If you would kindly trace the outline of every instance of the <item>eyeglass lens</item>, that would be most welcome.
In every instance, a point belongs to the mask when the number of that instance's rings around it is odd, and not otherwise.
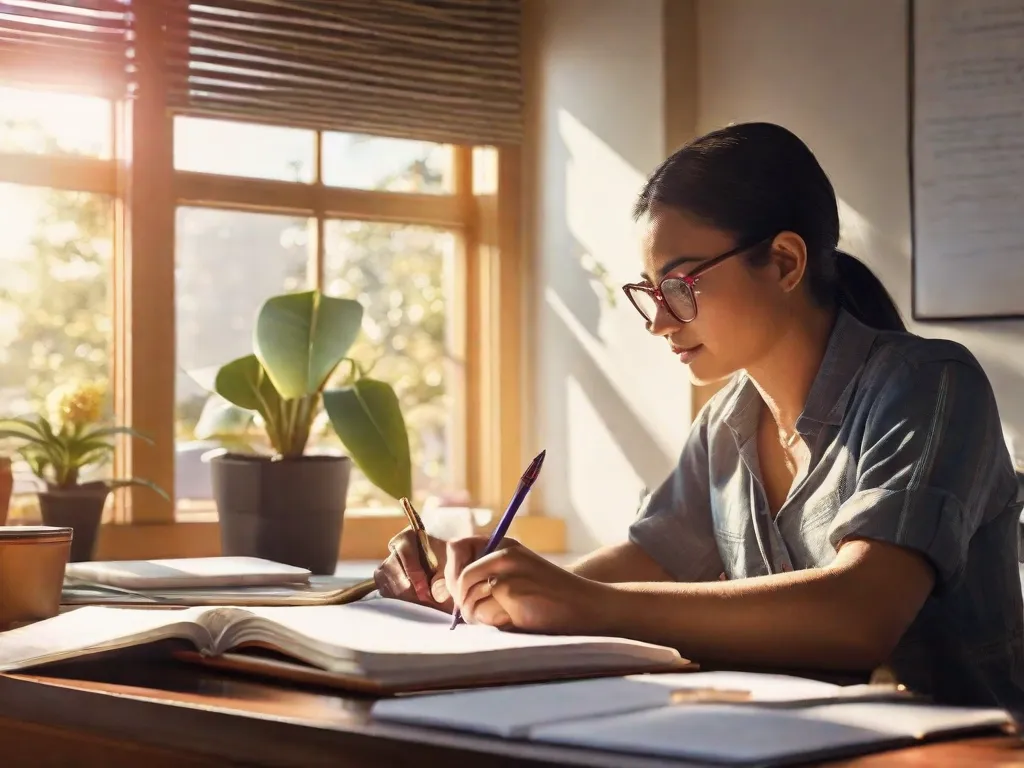
[[[680,320],[686,322],[692,320],[696,314],[695,302],[691,289],[684,280],[670,278],[662,282],[660,288],[665,301],[670,311]],[[649,293],[635,288],[631,293],[631,297],[648,322],[653,322],[657,312],[658,306],[654,297]]]

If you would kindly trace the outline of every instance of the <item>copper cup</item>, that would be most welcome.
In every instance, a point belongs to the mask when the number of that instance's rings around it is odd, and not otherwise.
[[[53,617],[59,613],[65,569],[69,559],[73,530],[69,528],[41,526],[0,526],[0,632],[20,625]]]

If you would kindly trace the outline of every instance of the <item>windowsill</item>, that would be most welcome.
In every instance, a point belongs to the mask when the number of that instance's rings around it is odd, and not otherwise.
[[[173,522],[138,523],[106,521],[99,532],[95,559],[113,560],[216,556],[220,554],[220,528],[216,512],[212,505],[180,505]],[[380,561],[388,555],[388,542],[407,525],[406,518],[397,507],[366,507],[346,509],[339,551],[339,561]],[[563,555],[567,549],[565,521],[535,513],[521,515],[514,520],[508,534],[542,555]],[[471,534],[489,534],[496,521],[491,510],[451,509],[420,510],[428,530],[443,538]],[[8,525],[39,524],[38,508],[21,507],[9,520]]]
[[[179,503],[175,513],[174,523],[216,523],[218,519],[216,508],[211,504]],[[357,518],[400,518],[404,520],[403,514],[398,507],[354,507],[347,508],[344,514],[346,521]]]
[[[207,512],[181,516],[173,523],[107,523],[101,528],[95,559],[110,560],[216,556],[220,554],[220,527],[215,514]],[[389,553],[388,542],[407,525],[405,517],[396,510],[372,509],[346,511],[339,551],[339,561],[382,561]],[[566,528],[563,520],[535,514],[517,517],[508,534],[542,555],[554,555],[566,553]],[[473,526],[473,533],[489,533],[494,524],[488,521],[483,525]]]

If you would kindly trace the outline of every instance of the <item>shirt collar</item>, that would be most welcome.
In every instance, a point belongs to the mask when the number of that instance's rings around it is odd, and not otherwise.
[[[805,427],[801,422],[810,422],[814,424],[838,426],[842,423],[851,397],[856,387],[859,373],[867,359],[878,335],[876,330],[860,322],[844,309],[840,308],[821,365],[810,390],[802,413],[796,425],[798,431],[803,432]]]
[[[803,411],[797,421],[796,428],[800,434],[807,435],[816,432],[824,425],[837,426],[841,424],[857,382],[858,374],[866,361],[879,332],[860,322],[844,309],[840,307],[821,364],[810,389]],[[750,378],[743,372],[741,382],[723,409],[723,419],[736,435],[738,443],[742,444],[755,433],[761,397]]]

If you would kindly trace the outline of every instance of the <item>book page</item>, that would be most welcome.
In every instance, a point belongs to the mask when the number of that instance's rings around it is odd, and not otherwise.
[[[268,620],[294,636],[323,646],[378,655],[458,655],[505,650],[550,648],[556,646],[577,646],[599,643],[650,650],[663,657],[666,649],[626,639],[532,634],[503,631],[492,627],[466,624],[450,629],[451,616],[434,609],[399,600],[380,599],[340,606],[282,607],[252,607],[245,610],[252,615]]]
[[[451,617],[440,611],[402,601],[382,598],[338,606],[246,608],[252,618],[240,620],[215,639],[215,652],[223,653],[246,643],[270,644],[289,655],[330,672],[359,676],[382,684],[425,685],[456,680],[473,681],[496,681],[526,673],[536,679],[579,672],[664,670],[683,663],[676,650],[619,638],[539,635],[499,630],[491,627],[463,624],[451,630]]]
[[[215,609],[203,608],[159,610],[145,609],[120,609],[101,607],[82,607],[52,618],[5,632],[0,634],[0,671],[9,671],[82,656],[98,652],[137,645],[157,640],[176,638],[191,640],[200,650],[211,642],[210,632],[199,623],[204,613]]]
[[[917,312],[926,318],[1024,314],[1024,293],[1019,288],[1020,256],[1024,249],[1024,80],[1024,7],[1019,0],[918,0],[913,5],[912,180],[914,233],[914,295]]]

